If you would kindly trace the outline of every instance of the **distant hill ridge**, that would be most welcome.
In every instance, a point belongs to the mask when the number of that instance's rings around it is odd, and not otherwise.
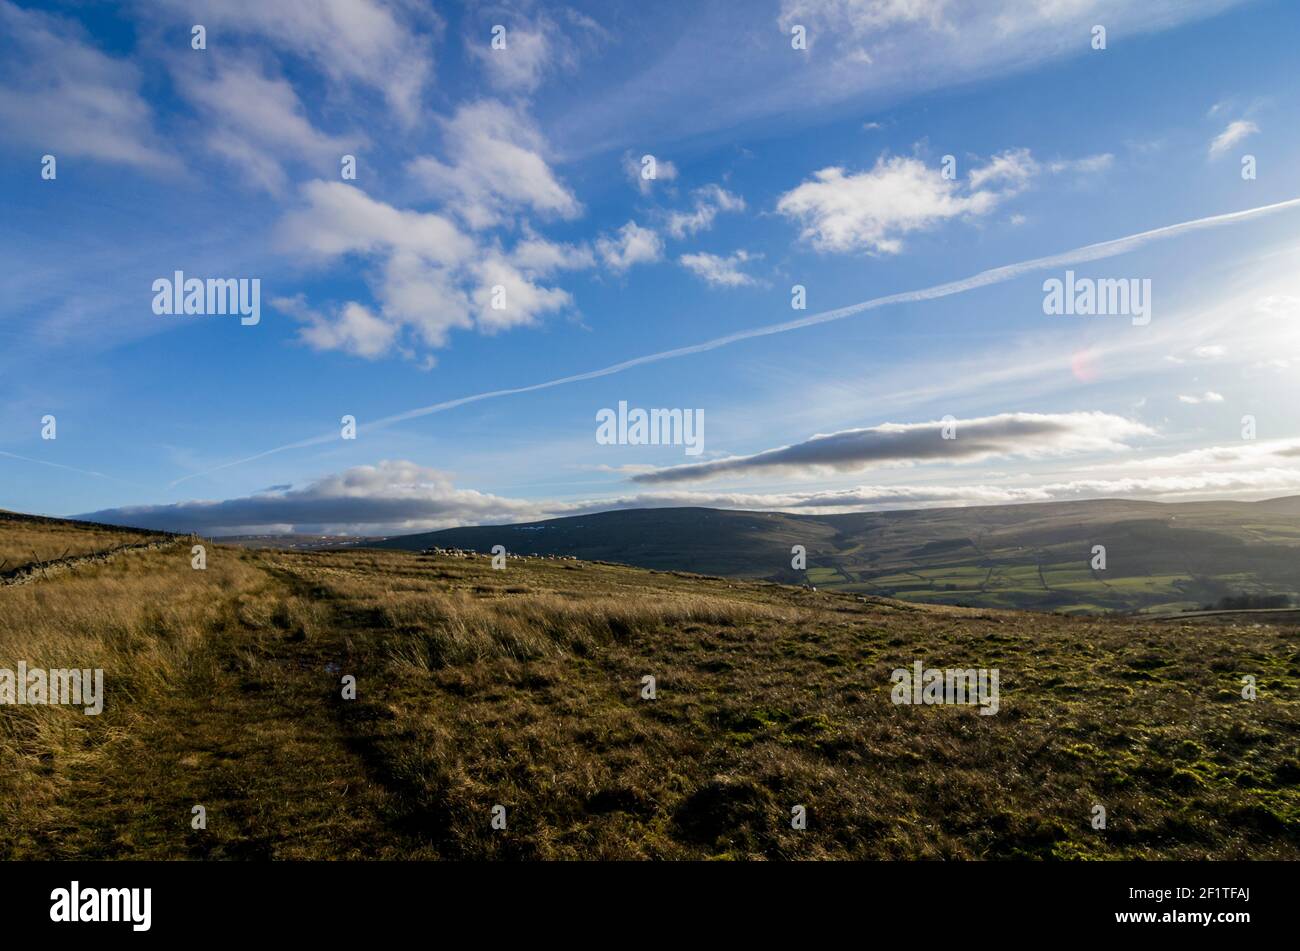
[[[460,548],[486,552],[499,543],[511,553],[572,556],[649,568],[801,583],[918,601],[1075,612],[1111,610],[1181,610],[1244,594],[1300,596],[1300,495],[1254,502],[1219,501],[1168,503],[1129,500],[1095,500],[827,515],[757,512],[690,507],[620,510],[517,524],[460,528],[390,538],[368,546],[393,549]],[[801,544],[807,552],[807,571],[793,570],[791,548]],[[1106,569],[1092,570],[1095,545],[1105,546]]]

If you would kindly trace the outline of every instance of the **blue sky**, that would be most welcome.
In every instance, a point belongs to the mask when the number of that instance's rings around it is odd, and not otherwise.
[[[1296,4],[1263,0],[988,0],[779,0],[769,3],[422,4],[400,0],[22,5],[0,0],[0,253],[0,508],[206,531],[401,532],[643,505],[694,504],[816,512],[1084,498],[1258,498],[1300,493],[1296,368],[1300,361],[1300,208],[1290,205],[1050,264],[933,299],[911,300],[571,382],[412,415],[459,398],[522,388],[1164,227],[1300,198]],[[179,270],[191,277],[260,280],[261,318],[155,315],[152,283]],[[619,405],[704,411],[703,450],[597,442],[597,412]],[[1044,280],[1150,280],[1150,321],[1044,314]],[[356,417],[357,439],[341,438],[342,416]],[[791,309],[793,285],[806,288],[806,310]],[[342,155],[356,156],[356,179],[341,176]],[[193,25],[206,27],[206,49],[192,49]],[[642,156],[655,156],[656,178],[641,177]],[[56,177],[42,178],[43,156],[55,156]]]

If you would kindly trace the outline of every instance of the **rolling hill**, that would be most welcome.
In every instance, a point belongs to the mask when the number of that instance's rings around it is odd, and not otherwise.
[[[1105,500],[830,515],[803,515],[696,508],[638,509],[509,525],[452,529],[392,538],[371,544],[392,549],[460,548],[484,553],[500,543],[511,553],[571,556],[661,570],[681,570],[728,577],[772,580],[926,602],[1083,613],[1109,610],[1163,612],[1202,607],[1232,596],[1300,595],[1300,496],[1263,501],[1167,503]],[[807,571],[791,569],[794,545],[807,549]],[[1093,546],[1105,546],[1106,569],[1093,570]]]
[[[208,545],[205,569],[192,566],[190,537],[142,538],[127,531],[86,541],[104,558],[68,559],[59,570],[0,582],[0,670],[78,668],[103,670],[102,712],[88,717],[77,704],[0,704],[0,859],[588,859],[1294,859],[1300,855],[1300,644],[1295,619],[1080,617],[929,605],[823,590],[564,560],[513,558],[499,571],[485,557],[356,549],[313,551]],[[895,675],[922,663],[931,669],[998,671],[997,709],[955,702],[899,703]],[[0,544],[63,550],[82,525],[0,519]],[[1109,814],[1105,829],[1093,826],[1098,804]]]

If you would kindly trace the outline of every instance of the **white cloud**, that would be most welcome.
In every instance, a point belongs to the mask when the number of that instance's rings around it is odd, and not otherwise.
[[[355,252],[372,253],[381,250],[398,250],[412,253],[427,261],[445,265],[458,264],[468,259],[477,248],[474,240],[460,231],[453,222],[436,213],[401,210],[371,198],[358,188],[338,181],[312,181],[300,187],[305,206],[287,214],[280,224],[281,244],[288,249],[329,257]]]
[[[1211,142],[1209,149],[1210,158],[1216,158],[1252,134],[1258,133],[1260,128],[1251,120],[1234,120]]]
[[[843,95],[897,81],[896,72],[910,66],[914,84],[922,75],[938,86],[955,76],[987,75],[1027,65],[1051,56],[1088,54],[1091,25],[1122,20],[1127,35],[1168,28],[1183,20],[1218,12],[1235,0],[1106,0],[1102,4],[1085,0],[947,0],[782,0],[777,23],[786,34],[796,22],[807,27],[811,50],[819,53],[827,86],[838,80]],[[876,64],[875,75],[851,68],[857,63]]]
[[[441,29],[441,22],[431,9],[403,2],[388,3],[381,0],[304,0],[292,3],[267,2],[263,0],[146,0],[173,24],[203,23],[208,29],[210,46],[237,37],[254,37],[297,56],[341,86],[354,82],[382,95],[395,116],[409,127],[419,118],[424,91],[433,76],[432,39]]]
[[[1194,347],[1190,352],[1193,358],[1204,361],[1218,360],[1226,356],[1228,352],[1224,346],[1216,344],[1207,344]],[[1176,365],[1183,365],[1188,362],[1186,358],[1172,354],[1167,354],[1163,358],[1166,362]]]
[[[330,136],[313,127],[294,88],[283,78],[265,76],[255,64],[235,60],[216,67],[211,75],[201,75],[196,69],[177,70],[177,81],[187,98],[198,106],[209,130],[205,142],[210,149],[244,168],[253,185],[278,194],[288,182],[280,159],[307,165],[322,174],[329,165],[337,168],[341,155],[355,150],[364,140],[359,136]]]
[[[326,315],[308,307],[300,294],[293,298],[279,298],[272,302],[278,309],[295,317],[307,325],[300,331],[300,338],[315,350],[339,350],[368,359],[373,359],[387,353],[393,345],[398,328],[373,314],[369,309],[356,302],[349,302],[332,315]]]
[[[969,177],[969,186],[975,192],[987,185],[1002,185],[1014,192],[1022,191],[1039,172],[1041,167],[1026,147],[1006,151],[992,157],[986,165],[971,169]]]
[[[724,508],[835,511],[961,504],[992,504],[1052,499],[1051,489],[992,486],[861,486],[843,490],[770,494],[665,491],[573,501],[514,499],[456,487],[447,473],[404,460],[385,460],[374,466],[359,466],[319,478],[299,488],[289,485],[276,486],[253,495],[221,501],[197,500],[165,505],[132,506],[87,513],[81,517],[112,524],[177,531],[194,531],[209,535],[278,533],[394,535],[467,525],[518,522],[628,508],[694,505]]]
[[[542,155],[543,140],[531,121],[524,114],[499,102],[486,100],[462,106],[450,120],[444,120],[444,137],[449,164],[428,155],[409,162],[408,171],[432,195],[445,201],[448,209],[476,230],[501,224],[507,215],[524,209],[568,219],[578,217],[582,207],[573,194],[557,178]]]
[[[644,169],[650,167],[642,164],[647,156],[636,157],[632,152],[625,152],[622,161],[623,171],[643,195],[649,195],[657,182],[672,182],[678,178],[678,170],[675,164],[670,160],[651,155],[654,160],[654,178],[645,177]]]
[[[1074,173],[1081,175],[1098,174],[1108,170],[1113,166],[1114,156],[1110,153],[1104,153],[1075,159],[1061,159],[1050,162],[1047,169],[1053,174]]]
[[[1192,469],[1216,469],[1236,467],[1254,469],[1280,465],[1300,456],[1300,438],[1243,441],[1235,444],[1203,447],[1169,455],[1161,455],[1127,461],[1124,468],[1144,473],[1150,470],[1163,471],[1167,474],[1183,474]],[[1112,462],[1103,466],[1085,467],[1113,472],[1115,468]]]
[[[942,178],[939,168],[928,166],[918,159],[903,157],[880,158],[871,170],[852,174],[837,166],[817,171],[812,178],[779,197],[777,211],[804,224],[801,237],[820,251],[845,252],[864,250],[876,254],[895,254],[902,250],[902,236],[953,218],[986,214],[996,206],[1001,196],[990,190],[964,192],[959,182]]]
[[[593,19],[572,9],[559,8],[554,14],[564,23],[540,11],[530,17],[520,15],[519,8],[507,12],[499,7],[486,7],[478,18],[473,33],[465,38],[469,53],[482,64],[492,85],[505,92],[528,94],[534,92],[549,74],[574,71],[578,64],[580,51],[608,38],[609,34]],[[498,26],[504,27],[504,48],[493,48],[494,29]]]
[[[681,264],[711,285],[725,287],[736,287],[756,284],[755,278],[740,269],[740,266],[756,257],[741,249],[726,257],[705,253],[684,254],[678,259]]]
[[[970,173],[970,189],[977,190],[989,185],[1003,185],[1003,195],[1019,194],[1044,171],[1052,175],[1072,175],[1081,176],[1096,175],[1109,170],[1113,166],[1114,156],[1110,152],[1070,159],[1055,159],[1044,165],[1035,159],[1028,148],[1008,149],[990,158],[986,165],[973,168]]]
[[[476,307],[476,324],[483,332],[494,333],[514,327],[532,325],[543,315],[570,307],[573,302],[571,295],[562,289],[544,287],[532,282],[504,258],[495,254],[489,256],[474,268],[477,284],[471,295]],[[498,300],[503,306],[493,306]]]
[[[512,24],[506,29],[504,49],[493,49],[489,40],[476,37],[469,42],[469,50],[485,67],[492,85],[504,90],[531,92],[537,88],[557,53],[552,43],[550,21],[544,20],[535,25],[519,26]]]
[[[729,192],[714,183],[693,191],[694,205],[690,212],[674,211],[669,213],[665,226],[668,232],[677,240],[709,229],[719,212],[739,212],[745,210],[745,203],[742,197]]]
[[[1255,311],[1270,315],[1293,315],[1300,314],[1300,296],[1284,295],[1268,295],[1255,302]]]
[[[1153,434],[1149,426],[1100,411],[1057,414],[1016,413],[953,421],[955,438],[945,438],[943,421],[908,424],[887,423],[878,426],[814,436],[803,442],[749,455],[671,467],[636,476],[633,481],[649,483],[689,481],[758,472],[808,478],[885,466],[907,466],[936,462],[974,462],[996,457],[1036,457],[1086,452],[1118,452],[1129,448],[1125,440]]]
[[[1264,496],[1290,492],[1300,486],[1300,469],[1271,468],[1244,472],[1196,472],[1177,475],[1075,481],[1042,485],[1041,489],[1055,498],[1088,497],[1162,497],[1211,496],[1219,498],[1230,495]]]
[[[178,169],[179,162],[163,147],[154,126],[151,110],[139,91],[144,77],[134,64],[108,56],[93,47],[83,27],[74,21],[24,8],[0,0],[0,135],[59,156],[81,156],[153,169]]]
[[[332,346],[372,358],[397,345],[399,329],[406,328],[426,347],[443,347],[451,330],[472,328],[488,333],[535,323],[541,316],[570,306],[573,298],[563,289],[540,286],[534,279],[564,264],[579,265],[583,251],[545,243],[533,235],[525,239],[517,259],[494,246],[482,246],[437,213],[401,210],[367,196],[362,190],[343,183],[316,181],[302,187],[303,205],[282,218],[277,237],[281,248],[326,262],[352,253],[380,261],[371,278],[380,306],[378,313],[343,309],[338,318],[310,320],[301,337],[315,347]],[[393,335],[382,335],[367,318],[374,317],[395,328]],[[346,325],[338,325],[342,315],[349,316]]]
[[[951,218],[984,216],[1000,203],[1026,190],[1042,173],[1088,175],[1105,171],[1113,164],[1113,155],[1106,153],[1074,159],[1058,159],[1043,166],[1027,148],[1013,148],[991,156],[985,164],[972,166],[965,180],[944,178],[939,167],[932,167],[915,158],[881,156],[871,170],[850,174],[837,167],[824,169],[777,200],[777,211],[804,223],[802,237],[824,252],[863,250],[875,254],[894,254],[902,249],[902,237],[912,231],[925,230]],[[1024,216],[1012,215],[1012,224],[1024,223]]]
[[[564,141],[573,154],[596,154],[646,141],[669,142],[776,116],[788,128],[802,124],[807,135],[823,109],[841,103],[874,116],[886,116],[898,103],[1051,62],[1106,57],[1090,48],[1090,28],[1099,22],[1110,26],[1112,47],[1122,24],[1124,42],[1223,12],[1248,0],[956,0],[919,3],[896,0],[783,0],[769,24],[762,23],[762,5],[753,5],[757,19],[745,18],[745,41],[719,43],[717,37],[735,29],[735,18],[724,4],[694,4],[669,49],[649,60],[626,81],[593,89],[562,120]],[[796,24],[806,27],[810,49],[797,52],[790,49],[790,28]]]
[[[281,485],[244,497],[220,501],[198,500],[165,505],[132,506],[82,514],[78,517],[112,524],[208,534],[279,533],[394,535],[467,525],[520,522],[628,508],[694,506],[752,510],[831,513],[944,506],[984,505],[1120,497],[1176,500],[1209,497],[1269,497],[1300,491],[1300,468],[1255,466],[1238,471],[1186,471],[1180,473],[1063,480],[1038,484],[861,485],[845,488],[765,493],[668,490],[572,501],[509,498],[456,487],[448,474],[405,460],[392,460],[324,476],[299,488]]]
[[[98,512],[114,524],[173,528],[210,534],[274,533],[402,534],[473,523],[527,520],[543,516],[542,504],[456,488],[446,473],[404,460],[385,461],[373,466],[359,466],[315,480],[302,488],[278,487],[246,497],[219,501],[198,500],[166,505],[133,506]]]
[[[630,220],[613,236],[601,236],[596,243],[596,250],[605,265],[615,271],[621,272],[638,263],[651,263],[661,259],[663,252],[663,241],[654,230],[637,225],[634,221]]]
[[[588,246],[553,242],[532,234],[515,244],[509,260],[520,269],[536,276],[547,276],[559,270],[576,270],[592,267],[595,262],[594,254]]]
[[[947,0],[783,0],[780,17],[783,24],[806,23],[845,30],[859,38],[890,27],[923,23],[934,29],[941,27],[949,4]]]
[[[1300,489],[1300,468],[1275,466],[1237,471],[1187,471],[1180,473],[1046,482],[1033,485],[973,484],[889,485],[868,484],[839,489],[769,493],[718,492],[677,490],[652,492],[604,500],[587,500],[569,512],[553,511],[553,515],[634,507],[701,506],[738,509],[799,512],[814,511],[822,514],[897,509],[1010,504],[1104,498],[1141,498],[1172,501],[1202,498],[1267,498],[1293,493]]]
[[[1219,393],[1212,391],[1208,391],[1201,395],[1179,395],[1179,401],[1186,404],[1195,405],[1206,403],[1219,403],[1224,401],[1224,397]]]
[[[383,316],[392,323],[409,327],[424,345],[435,348],[444,347],[452,330],[473,328],[474,324],[472,303],[470,295],[474,286],[472,272],[469,267],[443,266],[436,261],[410,251],[389,249],[387,258],[383,261],[375,292],[381,303]]]

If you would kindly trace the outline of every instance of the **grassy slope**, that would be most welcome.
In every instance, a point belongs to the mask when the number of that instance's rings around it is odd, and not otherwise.
[[[128,530],[100,524],[22,515],[0,510],[0,577],[24,566],[108,550],[123,545],[136,544],[163,537],[160,533]]]
[[[1253,503],[1205,502],[1172,504],[1110,500],[819,516],[683,508],[613,512],[520,525],[456,529],[389,539],[378,547],[413,550],[434,546],[488,551],[495,543],[519,553],[568,554],[659,569],[680,569],[734,577],[761,578],[929,602],[1070,612],[1114,610],[1166,611],[1194,607],[1240,593],[1300,595],[1300,577],[1294,568],[1300,553],[1300,497]],[[790,570],[792,544],[807,548],[808,572]],[[1091,570],[1092,545],[1107,548],[1107,569]]]
[[[66,709],[0,707],[0,855],[28,857],[895,857],[1300,857],[1300,633],[1293,624],[1239,626],[1096,620],[943,608],[601,565],[518,559],[493,572],[486,559],[436,559],[397,552],[305,553],[212,548],[207,572],[191,570],[187,544],[128,555],[20,587],[0,587],[0,666],[104,666],[109,705],[101,718]],[[966,708],[893,706],[888,672],[919,658],[933,666],[997,666],[1002,671],[1002,710],[990,718]],[[342,701],[338,681],[345,672],[358,676],[358,700]],[[1259,700],[1239,699],[1241,675],[1259,679]],[[790,830],[789,808],[808,807],[808,830]],[[1094,802],[1109,810],[1107,831],[1089,827]],[[658,700],[639,699],[644,674],[658,678]],[[490,809],[505,804],[510,828],[491,830]],[[208,830],[189,828],[193,804],[207,807]]]

